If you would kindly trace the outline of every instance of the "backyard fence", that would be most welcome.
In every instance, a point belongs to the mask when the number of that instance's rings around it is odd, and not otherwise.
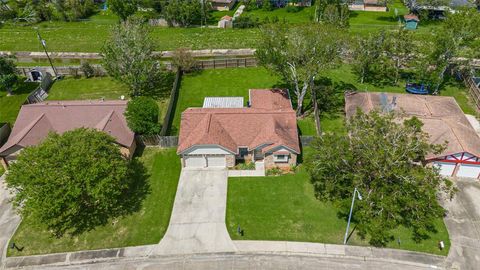
[[[178,68],[176,74],[170,97],[169,103],[166,115],[165,115],[161,131],[160,132],[160,136],[165,136],[170,130],[173,119],[176,106],[177,103],[178,93],[180,86],[182,74],[182,72],[180,68]]]
[[[464,81],[468,89],[469,93],[475,104],[478,110],[479,109],[480,111],[480,89],[479,87],[472,76],[463,76]]]
[[[303,147],[307,146],[311,146],[310,145],[314,138],[314,136],[300,136],[300,140],[301,144]]]
[[[250,58],[241,58],[221,59],[201,60],[197,61],[197,68],[202,69],[218,69],[231,68],[252,67],[256,67],[258,62],[256,58],[252,57]]]
[[[53,80],[51,73],[46,73],[42,80],[40,84],[35,90],[31,92],[24,103],[25,104],[29,104],[38,103],[44,101],[48,96],[48,92],[51,86],[54,82],[54,78]]]
[[[84,75],[84,73],[81,68],[80,66],[55,66],[55,69],[58,76],[73,76],[75,77]],[[107,74],[105,69],[100,65],[96,64],[94,64],[90,65],[94,68],[95,76],[103,76]],[[35,69],[39,71],[43,74],[48,73],[54,74],[55,73],[52,68],[53,67],[47,66],[42,66],[40,67],[34,67]],[[18,72],[27,77],[27,74],[31,71],[33,67],[17,67]]]
[[[137,135],[136,137],[137,143],[142,144],[140,145],[151,146],[170,147],[174,147],[178,146],[178,136],[171,136],[151,135]]]

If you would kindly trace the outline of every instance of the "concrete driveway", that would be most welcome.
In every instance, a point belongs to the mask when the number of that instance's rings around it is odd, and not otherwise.
[[[15,231],[21,220],[21,218],[15,213],[9,200],[11,199],[12,195],[7,191],[6,186],[4,181],[5,175],[0,176],[0,268],[4,263],[6,256],[7,249],[8,243],[11,237]]]
[[[459,190],[452,201],[446,200],[443,206],[448,210],[448,214],[445,220],[449,233],[452,244],[447,260],[447,268],[456,269],[480,269],[480,183],[478,180],[466,179],[460,179],[455,181]]]
[[[181,173],[169,226],[165,235],[153,253],[162,255],[173,254],[208,253],[213,252],[235,252],[235,247],[227,231],[225,221],[227,193],[227,187],[228,173],[226,169],[207,168],[209,169],[183,169]]]

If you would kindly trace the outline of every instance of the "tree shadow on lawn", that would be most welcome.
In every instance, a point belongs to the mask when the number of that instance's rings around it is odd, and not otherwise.
[[[143,148],[141,147],[135,152],[137,153],[128,164],[128,172],[126,176],[128,183],[128,188],[126,188],[117,200],[119,202],[115,207],[108,209],[108,211],[99,210],[92,211],[95,213],[90,213],[90,211],[85,211],[84,216],[85,222],[76,228],[72,228],[71,232],[67,234],[71,237],[74,237],[89,231],[93,230],[97,227],[106,225],[116,219],[132,214],[141,210],[143,205],[143,202],[147,195],[151,192],[148,172],[144,165],[139,159],[138,153],[143,153]]]

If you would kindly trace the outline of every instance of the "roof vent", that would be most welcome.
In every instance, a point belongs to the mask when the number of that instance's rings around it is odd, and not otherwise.
[[[123,95],[121,95],[120,98],[121,100],[125,100],[125,96]]]

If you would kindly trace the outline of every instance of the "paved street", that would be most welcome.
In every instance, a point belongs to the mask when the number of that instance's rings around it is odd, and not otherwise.
[[[20,221],[20,217],[15,214],[9,201],[9,199],[12,197],[6,189],[4,181],[5,175],[0,176],[0,267],[2,266],[6,255],[8,243],[11,236],[12,236]]]
[[[70,266],[42,267],[42,269],[49,270],[57,270],[61,269],[74,270],[80,269],[91,270],[151,270],[155,269],[170,270],[201,270],[205,269],[214,270],[224,270],[228,269],[243,270],[285,270],[290,269],[317,270],[321,269],[338,270],[370,270],[377,269],[400,270],[416,270],[437,269],[439,268],[422,265],[408,264],[399,262],[384,260],[381,258],[374,260],[365,260],[359,257],[338,257],[332,256],[328,257],[264,254],[208,254],[204,255],[194,255],[148,258],[143,260],[127,261],[119,261],[108,263],[86,264],[75,266]],[[22,268],[25,269],[38,269],[36,268]]]
[[[158,255],[173,254],[203,253],[212,252],[231,252],[235,251],[235,247],[227,231],[225,222],[228,173],[226,169],[213,169],[183,169],[180,178],[178,186],[171,218],[166,234],[153,253]]]
[[[445,201],[444,207],[449,211],[445,222],[448,229],[452,245],[447,261],[447,268],[467,270],[480,269],[480,184],[478,180],[464,179],[455,181],[459,190],[453,201]]]

